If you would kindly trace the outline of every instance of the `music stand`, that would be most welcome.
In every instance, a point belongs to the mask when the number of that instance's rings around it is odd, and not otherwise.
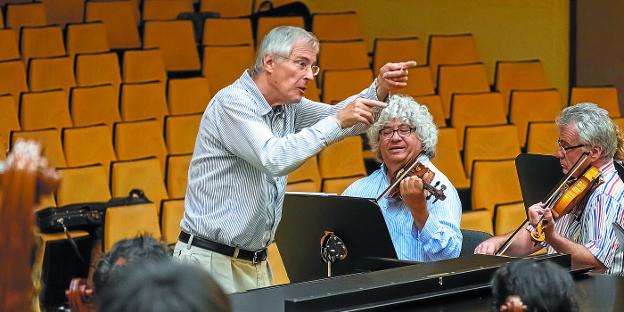
[[[545,200],[549,193],[560,181],[564,177],[559,160],[555,157],[549,155],[529,154],[524,153],[517,156],[515,160],[516,167],[524,203],[526,209],[534,204]]]
[[[275,238],[277,244],[289,278],[291,282],[299,282],[313,280],[327,277],[327,264],[321,259],[320,250],[320,240],[326,231],[331,231],[343,241],[347,248],[348,252],[347,258],[332,265],[332,275],[339,275],[353,273],[361,266],[359,258],[374,257],[397,259],[396,253],[380,208],[373,200],[361,198],[323,194],[317,194],[287,193],[284,200],[282,219]]]

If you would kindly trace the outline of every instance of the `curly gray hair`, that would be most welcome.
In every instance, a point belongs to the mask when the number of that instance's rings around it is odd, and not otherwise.
[[[594,147],[600,147],[602,150],[601,160],[608,160],[614,157],[617,147],[618,141],[616,131],[613,123],[606,110],[593,103],[585,102],[564,108],[558,116],[555,121],[558,127],[562,127],[568,125],[574,125],[580,138],[580,143]]]
[[[251,75],[254,76],[263,71],[264,57],[267,55],[279,55],[285,57],[289,57],[293,47],[297,41],[302,40],[316,51],[317,55],[319,50],[319,42],[315,35],[299,27],[287,26],[280,26],[272,29],[264,38],[256,54],[255,61],[251,68]]]
[[[381,160],[381,154],[379,150],[379,133],[386,123],[390,122],[395,119],[399,119],[402,122],[414,128],[414,131],[421,142],[423,154],[432,159],[435,155],[435,150],[438,139],[438,130],[429,111],[426,106],[418,104],[414,99],[408,96],[400,95],[392,95],[389,99],[389,103],[387,107],[382,110],[378,119],[368,130],[367,134],[371,148],[377,158]]]

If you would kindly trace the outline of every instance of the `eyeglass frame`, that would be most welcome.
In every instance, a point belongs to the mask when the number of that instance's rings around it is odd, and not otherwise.
[[[313,63],[306,64],[302,64],[304,60],[294,60],[288,57],[279,54],[275,54],[276,56],[290,61],[297,65],[298,69],[302,71],[307,71],[308,67],[309,67],[312,72],[313,76],[317,76],[320,72],[320,67],[317,65],[313,65]],[[307,60],[304,61],[307,63]]]
[[[565,147],[561,145],[562,141],[559,139],[558,138],[557,143],[558,149],[564,153],[564,154],[568,152],[567,151],[574,149],[578,149],[577,148],[586,146],[586,144],[582,144],[571,146],[569,146]]]
[[[398,136],[402,138],[406,138],[408,137],[414,132],[415,128],[410,126],[406,126],[409,130],[404,129],[400,129],[400,127],[396,129],[388,128],[384,128],[379,131],[379,135],[382,139],[389,140],[393,137],[395,132],[396,132]],[[383,132],[387,130],[391,130],[393,132],[385,134],[381,132]],[[402,135],[401,131],[408,131]]]

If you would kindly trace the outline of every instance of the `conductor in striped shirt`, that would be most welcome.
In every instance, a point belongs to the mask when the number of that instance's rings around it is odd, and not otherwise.
[[[420,105],[410,97],[397,95],[390,96],[388,106],[381,111],[379,119],[367,132],[368,138],[373,151],[382,163],[379,168],[368,176],[352,183],[342,195],[369,198],[378,198],[377,202],[380,207],[396,252],[399,259],[427,262],[459,257],[462,244],[462,234],[460,230],[462,207],[457,191],[450,181],[430,160],[434,157],[438,136],[438,130],[426,106]],[[417,173],[407,177],[396,186],[396,192],[391,192],[389,196],[380,196],[395,180],[401,169],[407,168],[416,161],[431,171],[422,175],[422,180]],[[423,185],[423,180],[432,187],[438,186],[439,191],[444,184],[444,199],[438,199],[434,196],[428,197]]]
[[[573,206],[568,208],[569,212],[554,220],[552,211],[542,203],[535,204],[528,209],[529,223],[534,227],[543,226],[544,244],[535,244],[531,238],[530,232],[522,229],[506,250],[504,254],[512,256],[525,256],[537,251],[546,245],[548,253],[571,254],[572,268],[593,267],[593,272],[620,275],[624,274],[623,258],[612,223],[616,222],[620,224],[624,221],[624,185],[614,166],[614,159],[622,159],[622,140],[618,129],[608,115],[607,111],[592,103],[581,103],[564,108],[555,121],[559,131],[556,151],[563,173],[567,174],[584,154],[588,155],[587,160],[580,165],[578,172],[582,173],[591,166],[597,168],[601,175],[597,183]],[[476,247],[475,253],[486,254],[493,254],[501,248],[509,235],[492,237]]]
[[[335,105],[329,105],[312,101],[304,97],[307,85],[313,82],[320,69],[316,64],[320,44],[314,35],[300,28],[287,26],[273,29],[264,38],[251,68],[243,72],[239,79],[218,92],[209,103],[202,117],[189,170],[184,213],[181,223],[181,233],[174,250],[174,257],[199,264],[209,271],[227,294],[271,285],[271,273],[266,260],[266,248],[273,240],[281,218],[287,175],[325,147],[347,136],[359,134],[374,123],[378,111],[387,105],[383,102],[390,92],[407,86],[408,68],[416,62],[390,63],[381,67],[379,75],[368,88]]]

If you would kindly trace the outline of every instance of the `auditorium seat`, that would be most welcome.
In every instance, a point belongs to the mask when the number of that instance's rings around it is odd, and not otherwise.
[[[74,61],[72,57],[66,56],[62,56],[60,57],[38,58],[31,58],[28,66],[29,84],[31,91],[40,91],[56,89],[61,89],[68,94],[71,87],[75,86],[76,82],[74,74]]]
[[[114,127],[113,140],[116,153],[119,160],[128,160],[153,156],[157,157],[160,162],[161,176],[165,169],[165,163],[167,152],[162,133],[162,124],[155,119],[129,122],[121,122],[115,123]]]
[[[84,17],[84,12],[85,0],[39,0],[44,6],[48,23],[54,25],[58,25],[65,29],[66,24],[73,23],[79,23],[83,21]]]
[[[361,178],[367,176],[362,153],[362,138],[359,136],[352,136],[330,145],[324,149],[319,154],[319,169],[322,180],[322,191],[328,193],[333,193],[340,194],[352,183]]]
[[[472,126],[466,127],[463,153],[464,167],[469,178],[471,175],[472,163],[476,160],[483,160],[502,159],[515,158],[520,152],[520,145],[517,135],[518,131],[515,125],[504,125],[480,126]]]
[[[56,169],[63,177],[58,188],[55,193],[57,205],[62,206],[71,204],[97,202],[107,202],[111,197],[106,168],[100,164],[86,166],[62,168]]]
[[[367,68],[363,69],[341,70],[328,70],[323,73],[323,94],[322,96],[323,102],[330,104],[334,104],[343,100],[350,96],[360,93],[363,90],[369,87],[373,79],[371,70]]]
[[[192,77],[190,78],[169,79],[167,91],[167,100],[169,108],[169,113],[172,115],[180,115],[194,113],[204,112],[212,96],[208,80],[204,77]]]
[[[318,59],[318,64],[321,69],[321,78],[324,71],[329,70],[340,70],[366,68],[369,68],[368,54],[368,50],[365,42],[361,39],[355,39],[357,40],[341,41],[321,41]]]
[[[111,195],[114,197],[126,197],[132,189],[138,189],[142,190],[147,198],[154,203],[155,207],[160,207],[161,200],[168,199],[168,197],[164,182],[162,171],[159,160],[154,157],[123,161],[116,161],[111,164]]]
[[[66,45],[67,53],[71,56],[78,54],[94,53],[109,52],[111,49],[110,45],[108,41],[108,36],[105,25],[100,20],[95,22],[88,22],[84,23],[68,24],[66,28]]]
[[[525,61],[497,61],[495,71],[495,83],[494,81],[495,90],[501,92],[507,104],[512,90],[531,90],[552,88],[548,82],[542,64],[540,60],[527,60]]]
[[[147,49],[152,48],[158,48],[162,51],[163,55],[164,64],[167,71],[198,71],[202,68],[195,40],[193,25],[191,20],[171,20],[169,21],[148,21],[144,23],[143,40],[143,48]]]
[[[49,129],[33,130],[12,131],[10,136],[11,148],[18,138],[33,139],[41,142],[44,147],[43,154],[47,159],[50,166],[55,168],[67,166],[63,151],[60,129],[48,128]]]
[[[14,60],[0,61],[0,94],[10,93],[14,97],[15,103],[19,103],[21,93],[29,91],[27,81],[25,65],[23,61],[19,59]]]
[[[463,150],[465,131],[466,126],[506,124],[508,122],[503,110],[503,99],[501,94],[497,92],[485,92],[483,93],[464,93],[454,94],[452,98],[451,113],[451,126],[457,130],[458,138],[458,147]]]
[[[187,12],[194,12],[193,4],[193,0],[178,0],[174,1],[168,0],[144,0],[142,8],[143,18],[144,21],[161,20],[175,20],[180,13]]]
[[[113,123],[121,121],[118,105],[118,95],[112,85],[108,84],[94,86],[78,87],[72,88],[70,92],[70,111],[73,122],[76,127],[100,124],[106,124],[111,131]]]
[[[434,83],[431,78],[430,70],[428,66],[419,65],[409,69],[408,76],[408,85],[400,90],[399,92],[406,95],[413,96],[430,95],[435,93]],[[379,68],[374,69],[379,71]]]
[[[558,129],[554,121],[543,121],[541,122],[529,122],[527,133],[527,152],[536,154],[553,155],[557,151],[556,146],[559,135]]]
[[[305,97],[306,98],[313,101],[318,102],[320,102],[320,91],[318,87],[316,79],[312,79],[314,80],[309,81],[306,86]]]
[[[141,39],[139,35],[138,29],[137,8],[131,1],[109,1],[105,2],[93,1],[86,2],[85,17],[85,22],[102,21],[106,27],[109,43],[112,49],[128,49],[141,47]]]
[[[165,182],[169,196],[172,198],[182,198],[185,196],[187,185],[187,180],[190,162],[192,157],[192,153],[185,154],[171,155],[167,156],[165,178]]]
[[[480,59],[474,36],[468,32],[463,34],[433,34],[429,36],[427,51],[427,64],[431,69],[433,81],[437,81],[439,65],[460,64],[479,62]]]
[[[490,92],[490,88],[484,63],[472,63],[470,64],[440,65],[439,70],[437,83],[438,93],[441,98],[446,118],[449,118],[451,113],[451,101],[454,93],[469,93]],[[504,109],[505,102],[501,102],[501,109]]]
[[[36,2],[29,3],[9,3],[6,7],[6,27],[15,30],[18,36],[22,27],[31,26],[44,26],[49,24],[48,22],[44,4]]]
[[[504,160],[478,160],[474,161],[472,166],[471,187],[471,199],[473,209],[485,208],[491,215],[494,211],[494,207],[499,204],[522,200],[522,196],[521,192],[514,159],[508,159]]]
[[[9,94],[0,95],[0,157],[5,156],[5,151],[8,149],[10,136],[11,131],[19,131],[21,128],[19,123],[19,119],[17,111],[17,106],[13,97]]]
[[[165,116],[169,114],[166,100],[165,89],[165,83],[158,81],[134,83],[125,83],[121,85],[120,106],[120,113],[124,121],[133,121],[151,118],[157,118],[162,128]]]
[[[432,160],[433,164],[442,172],[447,176],[456,189],[461,190],[470,188],[470,181],[466,176],[459,149],[457,143],[457,133],[455,128],[438,128],[438,143],[436,147],[436,155]]]
[[[200,0],[200,12],[210,12],[219,13],[219,17],[234,17],[249,16],[252,12],[254,0],[239,0],[235,1],[227,0]]]
[[[111,161],[117,160],[116,154],[113,145],[113,137],[109,127],[103,124],[99,125],[70,128],[64,128],[62,131],[62,137],[63,147],[67,165],[72,167],[77,166],[83,166],[93,164],[100,164],[104,167],[107,179]]]
[[[424,64],[420,66],[427,67],[425,63],[424,52],[420,38],[413,36],[407,36],[403,37],[379,38],[374,38],[373,49],[373,57],[372,68],[376,76],[379,74],[379,69],[387,63],[391,62],[393,63],[412,60],[417,62],[419,64]],[[429,81],[433,84],[431,72],[427,72]],[[410,84],[413,82],[410,78]]]
[[[293,26],[303,28],[305,27],[303,17],[301,16],[262,16],[257,19],[256,44],[259,47],[265,35],[269,33],[271,29],[281,26]]]
[[[4,61],[17,59],[21,58],[18,42],[15,32],[11,29],[0,29],[0,61]]]
[[[129,239],[141,235],[149,235],[157,240],[161,239],[157,207],[158,203],[146,203],[146,204],[112,207],[107,209],[105,217],[104,228],[104,252],[108,252],[113,246],[117,242],[123,239]]]
[[[153,49],[135,50],[128,50],[123,53],[123,83],[132,83],[152,81],[159,81],[166,82],[167,76],[163,52],[157,48],[151,48]]]
[[[572,105],[583,102],[592,102],[607,110],[610,117],[620,117],[621,113],[618,98],[618,90],[613,86],[592,86],[594,87],[586,86],[571,87],[569,99],[569,105]]]
[[[202,45],[253,45],[254,43],[252,32],[251,20],[248,18],[207,18],[204,22],[203,36],[202,41]],[[227,29],[228,31],[224,33],[223,29]]]
[[[248,67],[254,63],[254,50],[252,45],[236,45],[234,46],[205,46],[203,52],[203,60],[202,75],[208,79],[211,92],[216,93],[226,86],[237,80]]]
[[[520,141],[523,148],[526,144],[526,135],[529,121],[549,121],[554,120],[562,108],[562,102],[560,92],[556,89],[544,89],[542,90],[513,90],[511,94],[509,114],[509,121],[517,126]]]
[[[516,202],[497,204],[494,211],[494,221],[495,233],[497,235],[504,235],[512,232],[516,230],[527,218],[527,217],[523,201],[516,201]]]
[[[172,245],[176,243],[181,230],[180,227],[180,222],[183,216],[184,212],[184,199],[168,199],[162,201],[161,205],[160,214],[160,226],[162,234],[162,239],[165,244]]]
[[[318,164],[318,157],[315,155],[306,160],[301,166],[289,174],[288,175],[288,182],[286,188],[287,191],[294,192],[321,192],[321,179]]]
[[[103,53],[85,54],[80,54],[76,56],[75,64],[76,70],[76,79],[77,85],[82,87],[87,86],[95,86],[105,84],[109,84],[113,87],[116,98],[118,97],[121,78],[119,62],[117,54],[114,52],[101,52]]]
[[[65,92],[59,88],[55,90],[31,92],[22,93],[20,100],[20,107],[19,112],[22,129],[27,130],[32,130],[43,129],[53,127],[58,128],[69,127],[73,126],[69,112],[68,98]]]
[[[315,13],[312,16],[312,32],[316,35],[319,40],[349,40],[361,38],[364,36],[360,26],[361,22],[357,13],[353,11],[347,12]]]
[[[483,232],[492,235],[493,233],[492,216],[489,210],[483,209],[472,210],[463,212],[460,223],[460,228],[463,230],[470,230]]]
[[[193,114],[170,116],[166,116],[165,121],[165,140],[169,154],[179,154],[192,153],[194,149],[196,139],[200,123],[203,113],[193,113]]]
[[[62,30],[59,26],[40,26],[38,27],[24,27],[21,32],[20,37],[20,50],[22,58],[27,65],[30,58],[39,58],[48,57],[63,56],[66,54]]]
[[[423,95],[413,97],[416,102],[427,107],[429,111],[432,115],[434,123],[439,127],[446,127],[446,122],[440,96],[433,94]]]

